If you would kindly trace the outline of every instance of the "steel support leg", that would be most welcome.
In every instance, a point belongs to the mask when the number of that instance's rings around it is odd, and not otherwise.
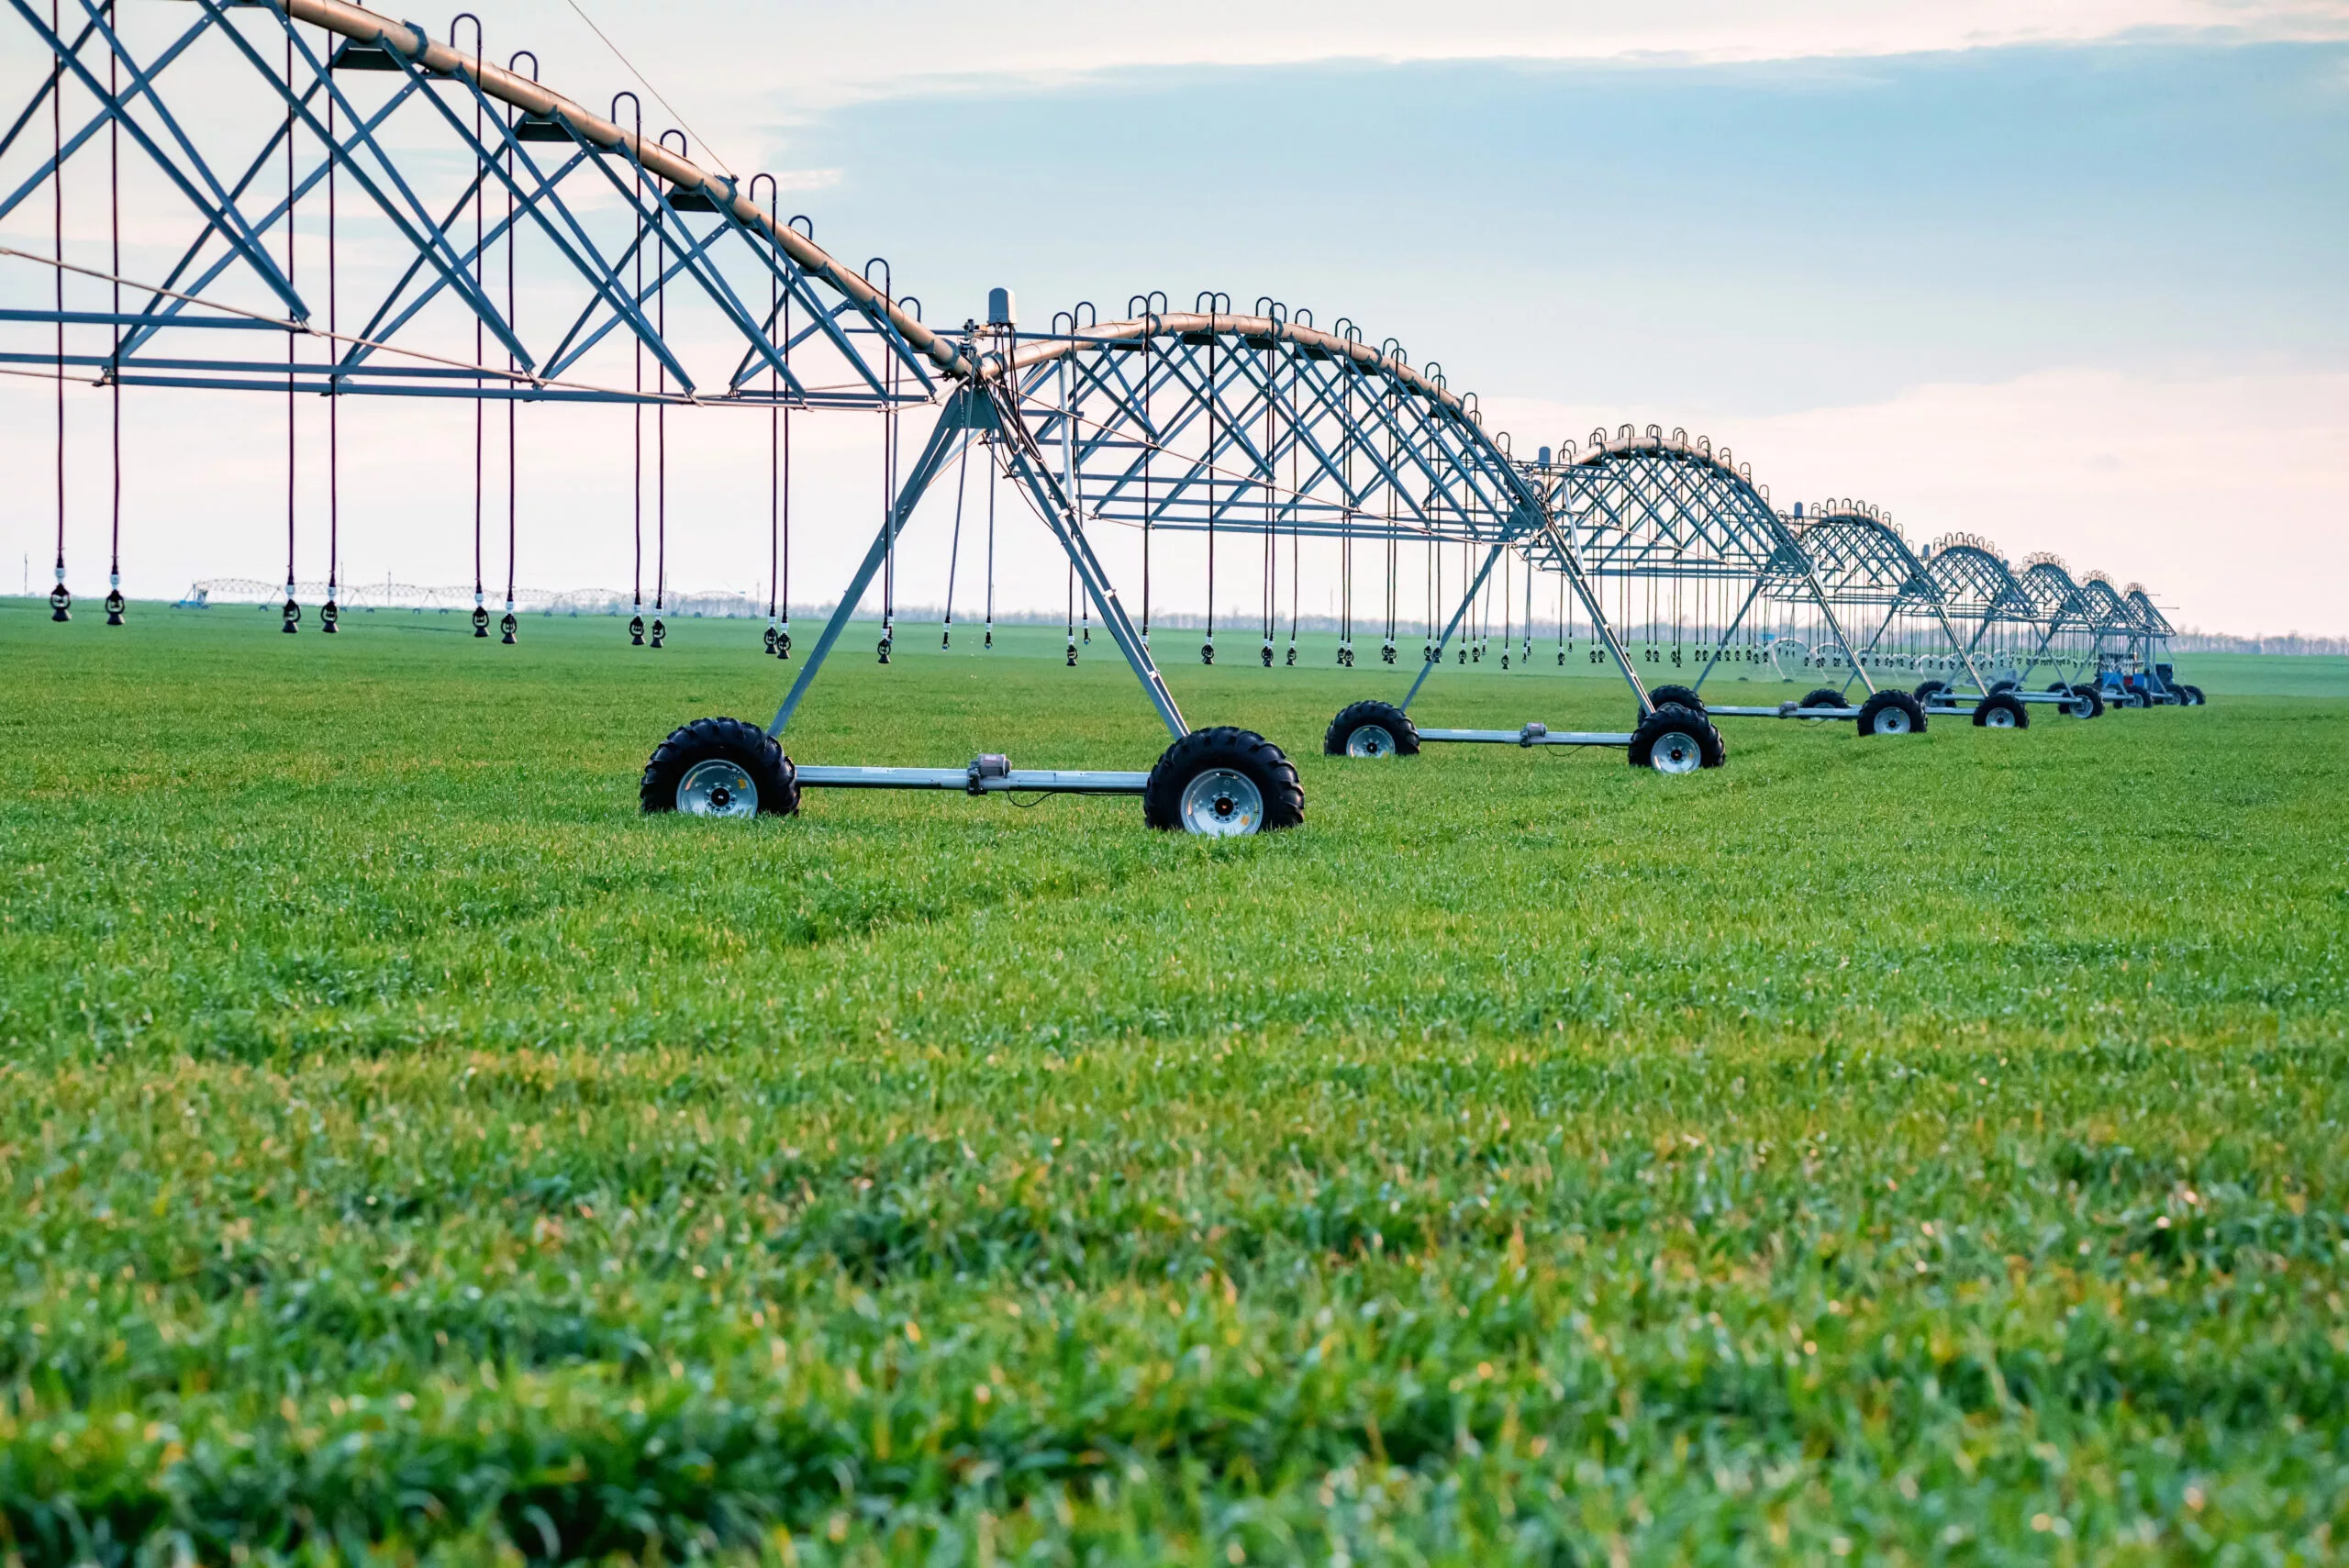
[[[969,440],[971,430],[987,427],[984,400],[966,388],[956,392],[945,406],[930,439],[868,552],[819,636],[767,731],[779,739],[831,650],[849,623],[907,518],[930,483],[960,443]]]
[[[1134,628],[1111,582],[1084,532],[1083,518],[1069,493],[1063,487],[1019,412],[1016,388],[1004,378],[992,378],[986,383],[996,425],[1007,437],[1015,479],[1027,488],[1043,519],[1060,542],[1108,631],[1173,737],[1180,740],[1190,731],[1145,643]]]
[[[1434,647],[1435,658],[1425,662],[1400,706],[1407,712],[1429,675],[1441,662],[1450,638],[1455,632],[1508,544],[1508,540],[1502,539],[1495,543],[1467,587],[1459,605]]]

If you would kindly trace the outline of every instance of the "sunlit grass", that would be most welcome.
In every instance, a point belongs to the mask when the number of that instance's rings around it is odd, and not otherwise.
[[[1320,727],[1346,698],[1401,692],[1397,671],[1173,666],[1190,718],[1260,728],[1298,760],[1309,802],[1301,831],[1221,846],[1145,832],[1134,801],[816,794],[800,819],[724,825],[640,817],[635,773],[669,727],[700,714],[770,715],[792,668],[755,655],[755,627],[688,621],[662,654],[628,651],[614,622],[530,622],[515,650],[463,637],[455,617],[351,617],[350,636],[280,638],[250,610],[50,627],[27,606],[2,610],[0,895],[0,1546],[35,1561],[248,1551],[1063,1560],[1961,1559],[2334,1555],[2349,1521],[2348,1091],[2349,700],[2234,695],[2209,707],[1862,743],[1844,727],[1730,721],[1730,766],[1680,780],[1631,773],[1617,754],[1458,748],[1386,765],[1321,759]],[[842,656],[789,738],[802,761],[1144,767],[1166,740],[1105,643],[1066,671],[1053,632],[1019,628],[997,655]],[[1622,688],[1538,660],[1533,671],[1445,670],[1422,699],[1429,722],[1620,728]],[[2192,671],[2214,694],[2267,679],[2213,659]]]

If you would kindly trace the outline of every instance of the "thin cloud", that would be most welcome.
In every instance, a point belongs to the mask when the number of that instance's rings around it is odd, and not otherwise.
[[[1631,9],[1594,0],[1508,0],[1472,8],[1431,7],[1417,0],[1196,0],[1183,7],[1100,6],[1072,0],[1037,0],[985,7],[918,0],[852,7],[796,6],[761,17],[756,39],[714,50],[709,40],[740,34],[743,9],[733,0],[584,0],[597,26],[669,97],[726,140],[778,111],[796,119],[859,100],[950,90],[1043,86],[1113,71],[1355,61],[1664,60],[1708,63],[1882,55],[2085,42],[2150,34],[2204,33],[2236,40],[2349,39],[2349,0],[1976,0],[1965,5],[1807,0],[1760,7],[1736,0],[1672,0]],[[568,84],[574,71],[599,82],[613,70],[608,51],[566,0],[518,0],[502,10],[505,27],[548,55],[550,82]]]

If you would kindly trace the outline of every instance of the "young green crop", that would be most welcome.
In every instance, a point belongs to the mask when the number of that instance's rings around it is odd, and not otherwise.
[[[475,643],[455,617],[353,614],[342,637],[281,638],[261,614],[139,607],[120,630],[0,609],[6,878],[0,902],[0,1547],[33,1562],[171,1554],[695,1555],[862,1561],[1479,1561],[1517,1559],[2331,1557],[2349,1522],[2349,1003],[2342,934],[2349,926],[2349,683],[2333,661],[2290,665],[2332,695],[2255,695],[2264,668],[2182,659],[2214,705],[1862,742],[1845,726],[1727,720],[1729,766],[1677,780],[1629,771],[1620,755],[1455,747],[1386,763],[1321,758],[1320,726],[1349,697],[1398,695],[1411,671],[1377,668],[1173,667],[1186,714],[1263,728],[1298,761],[1309,800],[1302,830],[1223,844],[1146,832],[1134,801],[810,793],[800,818],[726,824],[640,816],[634,777],[665,730],[699,714],[769,715],[793,667],[758,657],[753,625],[685,621],[662,653],[628,650],[615,622],[528,620],[518,648]],[[1165,741],[1108,646],[1063,669],[1057,631],[1015,628],[996,653],[841,658],[789,737],[801,761],[1143,767]],[[1620,684],[1542,663],[1445,669],[1421,701],[1429,722],[1619,728],[1630,716]]]

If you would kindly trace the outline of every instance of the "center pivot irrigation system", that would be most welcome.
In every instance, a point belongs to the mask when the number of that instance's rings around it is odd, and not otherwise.
[[[793,420],[860,414],[881,425],[880,525],[770,724],[703,718],[670,734],[642,775],[643,807],[734,817],[796,811],[804,787],[1139,794],[1151,826],[1230,836],[1299,823],[1304,797],[1286,755],[1250,729],[1189,727],[1153,653],[1154,579],[1205,564],[1208,614],[1178,632],[1184,658],[1295,666],[1306,560],[1333,564],[1343,605],[1338,664],[1356,668],[1357,575],[1375,586],[1359,628],[1405,691],[1344,707],[1323,737],[1331,754],[1386,758],[1438,741],[1622,748],[1634,766],[1679,774],[1723,761],[1717,716],[1854,721],[1864,736],[1918,732],[1938,712],[2020,728],[2033,701],[2091,717],[2108,703],[2199,702],[2165,662],[2170,627],[2145,593],[2035,555],[2017,573],[1981,539],[1953,536],[1920,558],[1881,514],[1848,502],[1781,514],[1727,450],[1650,425],[1520,458],[1435,365],[1275,301],[1135,295],[1119,321],[1084,306],[1023,331],[1008,290],[993,291],[985,320],[935,329],[878,258],[853,268],[817,245],[809,219],[780,217],[775,179],[706,167],[680,130],[648,136],[632,92],[597,112],[541,84],[531,51],[490,58],[478,17],[462,12],[443,37],[336,0],[208,0],[130,12],[105,0],[6,0],[45,62],[28,102],[0,135],[1,372],[55,382],[55,620],[67,620],[68,384],[95,386],[108,404],[109,625],[119,625],[122,406],[127,389],[228,389],[282,398],[286,493],[285,633],[305,620],[296,555],[305,452],[327,504],[321,631],[340,628],[342,398],[462,398],[473,408],[473,633],[488,638],[496,536],[504,533],[502,643],[517,641],[518,438],[522,406],[622,405],[631,412],[634,646],[658,650],[668,633],[669,419],[685,408],[746,409],[767,431],[768,653],[789,661]],[[947,623],[973,460],[985,467],[990,648],[997,483],[1037,517],[1067,561],[1069,664],[1100,627],[1172,738],[1149,771],[1019,770],[996,754],[941,769],[795,765],[781,744],[792,717],[877,582],[882,664],[893,659],[899,555],[920,502],[952,484]],[[1419,728],[1410,710],[1448,652],[1456,665],[1497,661],[1534,663],[1537,611],[1550,608],[1557,662],[1612,666],[1631,692],[1632,727],[1621,732]],[[1721,669],[1821,682],[1798,704],[1708,706],[1704,683]],[[1257,579],[1260,624],[1217,627],[1218,572]],[[1878,679],[1897,670],[1946,675],[1902,692]],[[929,421],[908,465],[898,438],[907,417]]]

